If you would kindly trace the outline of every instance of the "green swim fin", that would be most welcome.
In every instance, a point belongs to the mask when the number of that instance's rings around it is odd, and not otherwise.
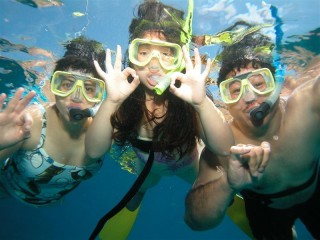
[[[245,205],[244,201],[242,197],[238,195],[236,195],[232,204],[228,209],[227,212],[227,214],[236,225],[248,236],[252,239],[254,239],[254,237],[251,230],[248,219],[247,220],[245,209]]]
[[[102,240],[125,240],[127,239],[134,224],[139,211],[141,205],[139,205],[139,207],[133,211],[131,211],[125,207],[123,209],[110,219],[107,222],[104,226],[99,234],[99,239]]]

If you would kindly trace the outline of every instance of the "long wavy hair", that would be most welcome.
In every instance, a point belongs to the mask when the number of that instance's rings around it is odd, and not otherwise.
[[[111,116],[111,123],[115,130],[113,136],[117,144],[124,146],[127,142],[131,142],[138,137],[138,130],[145,116],[147,121],[155,123],[155,127],[153,130],[153,147],[166,154],[171,154],[177,151],[181,158],[184,155],[191,152],[195,147],[200,136],[197,115],[193,107],[187,103],[170,93],[168,89],[163,93],[164,98],[168,101],[167,109],[165,116],[161,116],[161,121],[159,121],[159,117],[155,116],[154,112],[150,112],[146,107],[145,101],[146,101],[144,88],[141,84],[123,103],[118,110]],[[183,12],[161,3],[157,1],[149,0],[139,5],[136,17],[132,21],[129,28],[130,41],[138,37],[142,37],[145,32],[152,30],[158,31],[165,36],[168,42],[176,43],[181,45],[180,36],[183,20]]]

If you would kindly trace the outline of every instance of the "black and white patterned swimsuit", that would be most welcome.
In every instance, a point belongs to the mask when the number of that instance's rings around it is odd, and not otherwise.
[[[65,194],[72,190],[79,185],[81,181],[85,180],[93,176],[102,166],[102,160],[99,160],[87,166],[74,166],[62,164],[53,160],[46,152],[43,148],[46,136],[46,114],[45,110],[41,105],[41,110],[43,115],[42,124],[42,129],[40,142],[35,150],[21,150],[17,152],[3,163],[0,170],[0,177],[1,185],[5,188],[7,192],[15,198],[27,204],[38,206],[47,205],[61,200]]]

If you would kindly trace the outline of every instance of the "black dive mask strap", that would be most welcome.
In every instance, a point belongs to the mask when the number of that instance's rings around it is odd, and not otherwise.
[[[145,166],[140,174],[132,186],[129,190],[116,206],[114,207],[100,219],[98,223],[92,233],[89,239],[90,240],[95,240],[98,235],[103,228],[107,221],[117,214],[120,211],[126,206],[129,201],[133,198],[140,188],[141,186],[144,182],[150,171],[154,160],[154,152],[151,148],[150,152],[149,157]]]

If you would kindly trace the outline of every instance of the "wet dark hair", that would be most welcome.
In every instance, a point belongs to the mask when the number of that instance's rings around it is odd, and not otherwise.
[[[140,37],[147,31],[153,30],[161,32],[166,38],[168,42],[176,43],[182,45],[180,38],[180,36],[184,22],[184,12],[167,5],[155,0],[150,0],[142,2],[138,7],[137,13],[135,18],[133,18],[129,27],[129,42],[136,38]]]
[[[157,150],[169,155],[177,151],[181,158],[186,154],[192,151],[200,137],[197,115],[193,107],[171,93],[167,89],[162,95],[167,101],[167,110],[164,116],[156,117],[154,112],[147,111],[144,86],[141,83],[137,88],[122,104],[118,110],[111,116],[111,123],[115,130],[113,137],[116,143],[123,147],[128,142],[132,142],[138,137],[138,130],[145,116],[148,122],[156,123],[153,132],[153,145]],[[153,0],[148,0],[139,5],[137,17],[133,19],[129,27],[130,41],[136,38],[143,36],[145,32],[152,30],[158,31],[166,36],[166,41],[181,44],[180,37],[182,25],[173,20],[170,14],[175,16],[175,19],[179,19],[183,20],[183,12],[172,7]],[[167,11],[171,12],[168,15]]]
[[[94,40],[89,39],[84,36],[80,36],[68,42],[63,44],[63,45],[66,50],[64,56],[56,62],[56,67],[55,65],[54,71],[67,71],[71,69],[74,70],[79,70],[85,73],[93,74],[93,77],[100,78],[94,66],[93,61],[94,59],[98,61],[101,67],[103,67],[105,58],[105,52],[102,44]]]
[[[272,54],[268,54],[262,51],[259,51],[259,48],[270,46],[271,51],[273,49],[274,45],[269,37],[258,32],[254,32],[245,36],[242,40],[236,43],[231,45],[223,46],[222,51],[219,55],[220,64],[221,66],[218,77],[217,82],[218,86],[222,81],[226,80],[226,76],[234,69],[240,70],[242,68],[246,67],[250,62],[254,68],[256,69],[261,68],[268,68],[274,75],[275,69],[273,65],[273,59]],[[233,31],[240,26],[251,27],[254,25],[241,21],[236,23],[232,26],[224,31]]]

